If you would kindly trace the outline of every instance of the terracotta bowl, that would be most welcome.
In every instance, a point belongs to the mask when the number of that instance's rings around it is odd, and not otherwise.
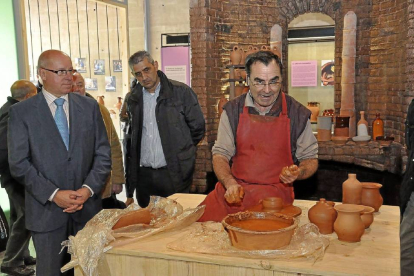
[[[375,211],[374,207],[360,205],[364,207],[364,209],[361,216],[361,219],[365,226],[365,229],[369,228],[371,224],[372,224],[374,220],[374,216],[373,215]]]
[[[279,197],[267,197],[269,198],[264,198],[262,202],[263,207],[263,211],[271,211],[278,212],[282,210],[283,208],[283,199]]]
[[[342,145],[346,144],[349,139],[349,137],[341,136],[332,136],[331,140],[336,144],[338,144]]]
[[[298,219],[278,213],[254,212],[250,212],[246,211],[228,215],[221,222],[228,233],[233,246],[239,249],[246,250],[274,250],[288,245],[298,225]]]

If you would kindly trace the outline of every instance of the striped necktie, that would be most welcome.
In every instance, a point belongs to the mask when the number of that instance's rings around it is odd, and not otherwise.
[[[54,118],[56,124],[61,136],[63,140],[67,150],[68,150],[69,144],[69,133],[67,120],[65,112],[63,108],[63,105],[65,101],[65,99],[61,98],[59,98],[54,101],[57,107]]]

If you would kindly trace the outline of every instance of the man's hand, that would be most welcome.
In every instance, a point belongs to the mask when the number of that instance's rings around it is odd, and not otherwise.
[[[118,194],[122,192],[123,188],[123,185],[121,184],[113,184],[112,187],[112,193]]]
[[[244,196],[244,190],[242,186],[238,184],[235,180],[231,180],[235,182],[233,183],[228,183],[226,192],[224,196],[226,200],[229,204],[240,205],[241,202]]]
[[[290,165],[292,166],[287,166],[283,168],[279,177],[282,182],[287,184],[289,183],[293,183],[298,177],[300,173],[300,169],[299,167],[295,165]]]
[[[82,196],[82,194],[77,191],[69,190],[58,190],[53,198],[53,202],[63,209],[64,209],[63,212],[72,213],[82,209],[83,207],[83,202],[79,199],[77,198]]]
[[[132,198],[127,198],[126,202],[125,203],[127,207],[133,203],[134,203],[134,199]]]

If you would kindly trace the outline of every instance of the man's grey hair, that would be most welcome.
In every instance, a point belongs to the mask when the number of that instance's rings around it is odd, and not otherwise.
[[[128,61],[128,64],[132,71],[134,65],[144,60],[144,58],[147,58],[148,62],[154,65],[154,60],[151,56],[147,51],[138,51],[131,56]]]
[[[28,81],[27,81],[19,80],[21,81],[16,81],[10,88],[12,98],[16,99],[17,100],[21,100],[25,98],[27,94],[31,93],[35,87],[34,85],[29,85],[32,84]]]

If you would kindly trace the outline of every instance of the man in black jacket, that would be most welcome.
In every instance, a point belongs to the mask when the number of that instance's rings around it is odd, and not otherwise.
[[[132,74],[139,83],[134,87],[126,105],[130,114],[131,142],[129,150],[130,155],[130,162],[127,177],[136,188],[138,204],[142,207],[146,207],[149,203],[150,195],[156,195],[166,197],[174,193],[189,192],[195,165],[196,147],[203,137],[205,132],[205,121],[195,93],[191,88],[182,83],[168,79],[164,73],[158,70],[158,63],[145,51],[140,51],[129,57],[129,65]]]
[[[28,248],[31,235],[29,230],[26,229],[25,222],[25,187],[14,179],[12,177],[9,168],[8,159],[7,136],[8,121],[9,115],[9,110],[12,105],[36,95],[37,91],[36,86],[29,81],[25,80],[18,80],[11,87],[11,97],[7,97],[7,101],[0,109],[0,175],[1,187],[4,187],[9,197],[10,205],[10,235],[6,249],[5,255],[1,267],[1,272],[13,275],[32,275],[36,271],[25,266],[28,265],[35,265],[35,259],[30,257]]]

